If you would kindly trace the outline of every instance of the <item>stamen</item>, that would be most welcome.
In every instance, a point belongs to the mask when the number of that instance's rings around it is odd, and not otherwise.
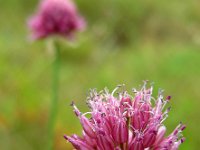
[[[92,112],[87,112],[81,115],[86,116],[88,114],[92,114]]]
[[[120,85],[119,85],[112,91],[111,96],[113,96],[116,91],[122,86]]]

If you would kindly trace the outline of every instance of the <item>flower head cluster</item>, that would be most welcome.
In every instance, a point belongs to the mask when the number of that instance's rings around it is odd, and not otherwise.
[[[32,33],[32,38],[34,39],[38,39],[48,37],[49,35],[58,34],[68,38],[72,38],[75,31],[84,29],[85,25],[85,23],[82,17],[80,17],[73,2],[70,0],[41,0],[41,2],[39,6],[39,8],[36,15],[30,18],[28,24]]]
[[[145,85],[138,91],[134,89],[135,97],[130,96],[125,90],[118,94],[118,96],[114,96],[116,89],[110,94],[107,90],[97,93],[94,89],[91,93],[87,101],[91,111],[83,114],[79,111],[77,107],[72,103],[76,115],[80,120],[81,124],[83,128],[83,135],[84,136],[80,137],[76,135],[68,136],[64,136],[66,140],[70,142],[76,150],[81,150],[177,150],[180,144],[184,142],[185,138],[181,134],[184,129],[185,129],[185,125],[180,123],[169,136],[165,137],[166,128],[163,124],[163,121],[168,117],[169,108],[165,109],[165,105],[167,104],[171,97],[169,95],[165,100],[160,91],[157,98],[152,97],[152,93],[153,87],[147,89]],[[90,118],[86,117],[86,115],[90,115]]]

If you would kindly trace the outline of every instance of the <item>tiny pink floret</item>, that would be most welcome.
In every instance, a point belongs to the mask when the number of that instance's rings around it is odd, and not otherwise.
[[[82,150],[177,150],[181,144],[186,140],[182,135],[182,131],[186,128],[181,122],[169,136],[165,136],[166,128],[163,124],[163,122],[167,117],[170,109],[165,109],[165,105],[168,103],[170,98],[168,97],[164,99],[161,92],[159,92],[158,97],[154,98],[152,95],[153,87],[147,89],[145,84],[140,91],[134,90],[135,96],[133,97],[129,95],[126,91],[123,91],[116,96],[114,96],[116,91],[119,87],[114,90],[111,94],[106,90],[102,91],[98,93],[94,90],[91,91],[90,95],[87,100],[87,102],[91,111],[83,114],[81,113],[74,103],[72,103],[76,115],[80,120],[81,124],[83,128],[83,135],[84,136],[80,137],[76,135],[68,136],[64,136],[66,140],[70,142],[76,150]],[[90,117],[86,117],[89,113]]]

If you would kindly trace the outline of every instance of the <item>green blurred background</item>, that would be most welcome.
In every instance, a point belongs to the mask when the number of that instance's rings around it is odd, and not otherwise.
[[[81,129],[77,118],[75,117],[69,104],[73,100],[82,111],[88,111],[85,102],[89,88],[96,88],[100,90],[107,86],[111,91],[119,84],[125,83],[128,91],[133,87],[139,87],[142,83],[142,81],[147,79],[155,83],[155,97],[159,88],[165,89],[165,95],[172,95],[172,101],[171,99],[172,110],[169,114],[169,118],[165,122],[168,128],[168,134],[181,121],[187,125],[187,130],[183,131],[187,141],[179,148],[182,150],[198,150],[200,141],[199,135],[200,131],[199,124],[200,126],[200,94],[199,90],[200,82],[200,12],[199,8],[200,4],[200,0],[171,0],[167,1],[155,0],[103,0],[99,1],[89,0],[76,0],[79,10],[86,19],[88,26],[86,31],[78,36],[76,42],[70,44],[64,40],[60,43],[62,47],[62,64],[60,72],[59,109],[56,126],[56,133],[54,141],[54,149],[61,150],[72,149],[71,145],[62,138],[63,134],[80,133]],[[48,139],[47,134],[47,125],[50,105],[51,87],[51,67],[53,58],[50,52],[46,49],[47,41],[42,41],[32,42],[28,41],[28,30],[26,25],[27,19],[34,12],[38,2],[37,0],[1,0],[0,3],[0,108],[0,149],[3,150],[44,150],[46,144]]]

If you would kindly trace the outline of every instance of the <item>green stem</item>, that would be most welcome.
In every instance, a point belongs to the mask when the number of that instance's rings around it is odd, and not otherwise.
[[[58,44],[55,40],[52,44],[53,48],[54,48],[54,52],[55,56],[52,66],[52,95],[51,106],[49,119],[48,128],[48,135],[47,150],[53,150],[54,136],[54,132],[56,120],[58,105],[58,96],[59,78],[60,60],[60,49]]]

